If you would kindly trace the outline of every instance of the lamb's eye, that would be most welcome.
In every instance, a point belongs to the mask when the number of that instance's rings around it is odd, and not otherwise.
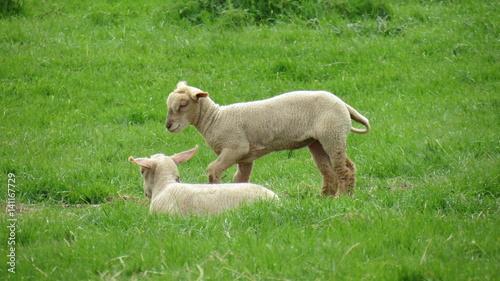
[[[187,106],[187,102],[186,104],[180,104],[180,108],[183,108]]]

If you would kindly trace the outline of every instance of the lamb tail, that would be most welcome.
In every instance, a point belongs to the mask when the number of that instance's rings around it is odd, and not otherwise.
[[[352,127],[351,128],[351,132],[358,134],[365,134],[369,132],[370,128],[369,120],[358,112],[352,107],[347,104],[345,104],[345,105],[349,112],[350,116],[351,119],[365,126],[365,129],[359,129]]]

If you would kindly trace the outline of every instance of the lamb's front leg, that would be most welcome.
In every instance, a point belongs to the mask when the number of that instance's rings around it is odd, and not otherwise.
[[[221,176],[223,172],[236,163],[247,154],[249,150],[247,146],[243,147],[231,148],[224,148],[217,159],[209,164],[207,171],[210,184],[211,183],[221,183]]]
[[[237,183],[240,182],[249,182],[250,177],[251,175],[253,164],[253,162],[248,162],[250,163],[238,163],[238,169],[233,178],[233,182]]]

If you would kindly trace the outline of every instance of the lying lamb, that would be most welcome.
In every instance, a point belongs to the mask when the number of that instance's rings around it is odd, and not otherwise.
[[[149,158],[133,158],[131,155],[128,160],[140,166],[142,175],[144,179],[144,187],[145,195],[151,199],[150,209],[150,213],[161,212],[183,215],[193,214],[197,215],[218,214],[226,210],[234,208],[245,202],[251,202],[259,200],[278,199],[278,196],[273,192],[259,185],[247,183],[225,184],[193,184],[179,183],[179,176],[177,165],[190,159],[197,152],[198,146],[190,150],[170,156],[166,156],[162,154],[156,154]]]
[[[249,182],[253,161],[273,151],[298,149],[308,146],[317,167],[323,177],[323,195],[335,196],[352,192],[355,185],[355,166],[346,153],[346,141],[349,131],[360,134],[367,133],[370,128],[369,121],[353,108],[331,93],[323,91],[298,91],[286,93],[269,99],[223,106],[216,105],[209,97],[207,93],[182,81],[177,84],[177,88],[170,94],[167,100],[168,113],[166,123],[167,130],[175,134],[192,125],[199,131],[218,158],[208,166],[207,170],[210,183],[220,183],[222,172],[237,163],[239,168],[233,178],[233,182]],[[364,130],[352,128],[351,119],[365,126]]]

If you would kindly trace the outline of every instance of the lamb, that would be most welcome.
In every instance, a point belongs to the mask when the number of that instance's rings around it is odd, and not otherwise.
[[[226,210],[235,208],[244,203],[254,202],[260,200],[268,200],[272,199],[279,200],[278,196],[274,192],[259,185],[247,183],[219,184],[194,184],[180,183],[177,165],[190,159],[198,151],[198,145],[193,149],[170,156],[166,156],[162,154],[156,154],[149,158],[135,158],[130,156],[128,160],[140,166],[142,175],[144,179],[144,191],[146,196],[151,199],[150,208],[150,213],[161,213],[165,212],[175,215],[186,215],[191,214],[198,215],[219,214]]]
[[[208,165],[207,171],[210,183],[220,183],[222,172],[237,163],[238,168],[233,178],[233,182],[249,182],[254,160],[274,151],[299,149],[307,146],[319,171],[323,177],[322,194],[334,197],[344,194],[352,193],[355,185],[355,165],[348,157],[346,151],[346,141],[349,131],[363,135],[370,130],[369,120],[333,94],[325,91],[298,91],[286,93],[264,100],[221,106],[217,105],[208,97],[208,93],[188,85],[185,81],[181,81],[167,99],[168,112],[166,122],[166,129],[172,133],[179,133],[191,124],[201,133],[207,144],[219,157]],[[351,119],[365,126],[365,129],[352,128]]]

